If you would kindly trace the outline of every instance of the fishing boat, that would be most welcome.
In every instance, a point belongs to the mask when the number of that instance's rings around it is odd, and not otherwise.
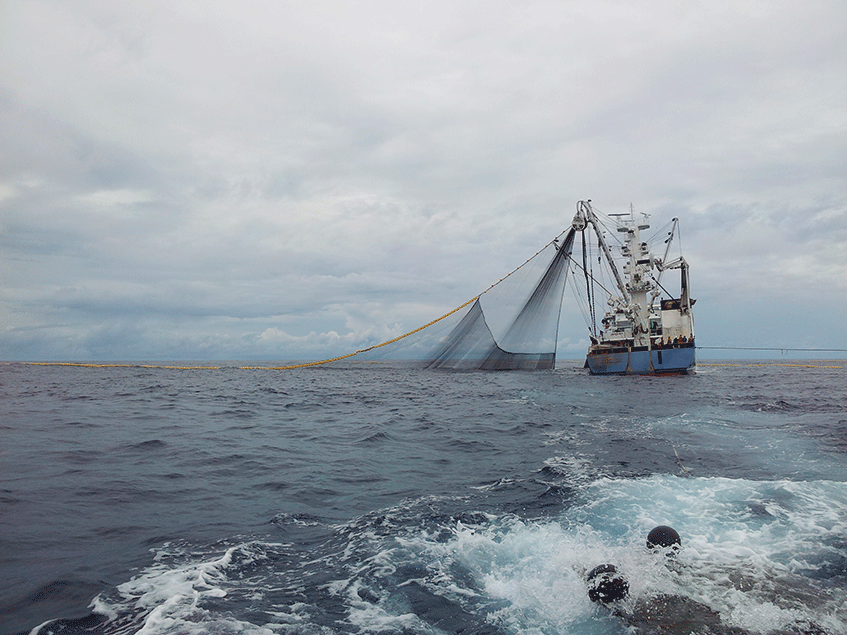
[[[668,260],[671,244],[678,231],[678,219],[674,218],[664,243],[667,247],[660,258],[651,253],[648,243],[642,241],[641,233],[649,228],[646,214],[637,219],[631,208],[629,214],[609,214],[617,233],[622,235],[619,267],[604,234],[604,228],[589,200],[578,202],[572,225],[574,231],[582,234],[583,252],[583,270],[586,283],[590,337],[591,341],[585,363],[592,374],[685,374],[696,366],[692,307],[695,302],[689,295],[689,265],[682,256]],[[608,290],[593,274],[588,255],[589,226],[596,237],[599,248],[598,259],[604,259],[612,278]],[[672,268],[680,271],[679,294],[674,298],[661,284],[661,273]],[[606,309],[598,327],[596,321],[598,300],[597,295],[606,296]],[[604,293],[597,294],[598,286]]]
[[[670,221],[666,239],[662,228],[657,235],[664,239],[664,254],[660,258],[650,252],[651,237],[643,243],[641,232],[649,228],[646,215],[637,220],[634,213],[605,215],[594,209],[589,201],[579,201],[572,222],[533,256],[469,301],[424,325],[392,339],[335,358],[293,366],[311,366],[351,359],[416,359],[426,368],[457,370],[543,370],[555,368],[559,326],[565,288],[572,275],[570,286],[578,296],[581,286],[576,279],[582,269],[586,285],[590,341],[586,364],[592,374],[654,374],[685,373],[695,367],[692,304],[688,289],[688,264],[682,256],[669,260],[671,244],[678,231],[678,219]],[[681,276],[679,293],[668,293],[660,282],[663,271],[679,268]],[[574,256],[577,235],[582,235],[582,266]],[[607,296],[605,312],[598,324],[598,306],[603,295]],[[621,237],[610,247],[606,233]],[[618,266],[611,248],[623,262]]]

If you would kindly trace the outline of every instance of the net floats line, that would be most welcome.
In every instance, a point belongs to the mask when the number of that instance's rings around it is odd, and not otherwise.
[[[77,367],[100,368],[135,368],[158,369],[193,370],[201,370],[220,369],[220,366],[178,366],[156,365],[134,364],[113,364],[91,363],[67,362],[22,362],[27,365],[44,366],[58,366]]]
[[[490,285],[485,291],[445,314],[411,331],[387,341],[340,356],[328,359],[283,366],[249,366],[239,367],[243,370],[286,370],[310,367],[327,364],[345,359],[389,345],[421,331],[454,314],[477,300],[483,295],[501,283],[533,260],[549,247],[557,242],[568,230],[563,230],[562,232],[540,249],[531,257],[496,282]],[[168,366],[125,364],[104,364],[69,362],[24,362],[30,365],[83,367],[96,368],[139,368],[188,370],[199,369],[221,369],[216,366]]]
[[[833,365],[823,364],[819,365],[805,364],[779,363],[762,363],[744,364],[722,363],[702,363],[698,362],[696,366],[713,367],[784,367],[807,368],[838,369],[842,369],[843,367],[839,365]]]
[[[454,314],[478,299],[478,295],[458,307],[428,323],[409,332],[392,339],[348,354],[325,360],[316,361],[292,365],[271,367],[263,366],[253,366],[241,367],[241,369],[274,370],[287,370],[321,365],[349,358],[361,353],[367,352],[393,343],[410,336]]]
[[[527,260],[496,282],[492,284],[484,291],[453,310],[409,332],[387,341],[344,355],[328,359],[291,365],[270,367],[266,366],[251,366],[241,367],[242,370],[288,370],[322,365],[350,358],[361,353],[368,352],[393,343],[415,334],[452,315],[479,299],[483,295],[501,283],[529,263],[558,240],[568,230],[564,230]]]
[[[531,257],[496,282],[490,285],[485,291],[445,314],[409,332],[384,342],[343,355],[328,359],[283,366],[245,366],[239,368],[245,370],[286,370],[309,367],[327,364],[345,359],[389,345],[417,333],[454,314],[477,300],[483,295],[501,283],[533,260],[553,244],[557,244],[559,239],[568,231],[564,229],[562,232],[540,249]],[[127,364],[105,364],[66,362],[26,362],[31,365],[83,367],[96,368],[141,368],[189,370],[194,369],[221,369],[216,366],[166,366]]]
[[[750,350],[773,351],[811,352],[847,352],[847,349],[833,348],[799,348],[777,347],[739,347],[717,346],[697,346],[698,349],[727,350]]]

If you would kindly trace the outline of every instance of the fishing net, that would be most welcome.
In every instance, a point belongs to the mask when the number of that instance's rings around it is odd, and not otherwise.
[[[427,367],[466,370],[536,370],[554,368],[559,318],[575,233],[572,229],[561,234],[523,264],[465,304],[417,329],[391,340],[334,359],[302,365],[388,360],[412,360]]]
[[[427,363],[429,367],[442,368],[497,370],[532,370],[552,368],[555,364],[556,344],[562,297],[568,269],[568,259],[572,250],[574,233],[571,229],[562,245],[554,244],[554,255],[516,314],[508,323],[508,327],[500,338],[496,338],[489,326],[483,306],[483,295],[479,296],[456,327],[438,345]],[[491,313],[500,313],[505,307],[496,307],[497,300],[508,305],[510,298],[493,298],[498,294],[492,293],[492,298],[485,298],[492,307]],[[512,298],[521,296],[519,288],[511,292]],[[499,290],[509,295],[508,284]],[[497,287],[486,292],[486,296]]]

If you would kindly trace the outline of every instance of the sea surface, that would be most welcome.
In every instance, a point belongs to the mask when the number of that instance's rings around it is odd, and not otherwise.
[[[205,368],[0,364],[0,634],[346,634],[350,633],[503,635],[675,633],[844,635],[847,622],[847,363],[828,362],[701,364],[693,375],[661,377],[591,377],[576,363],[560,363],[558,370],[534,372],[449,372],[382,363],[281,370],[247,368],[234,362],[178,364]],[[613,564],[629,588],[626,598],[605,605],[588,599],[586,574],[599,564]],[[647,550],[646,535],[657,525],[673,526],[682,539],[678,555]]]

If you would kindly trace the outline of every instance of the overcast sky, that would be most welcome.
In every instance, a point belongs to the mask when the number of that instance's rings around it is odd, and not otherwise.
[[[299,359],[342,354],[413,329],[474,297],[569,226],[577,200],[590,198],[602,212],[648,212],[654,228],[679,216],[683,251],[690,264],[698,342],[701,346],[847,347],[847,4],[842,0],[459,2],[336,1],[113,2],[2,0],[0,18],[0,360]],[[560,335],[560,357],[576,359],[587,350],[587,326],[567,295]]]

